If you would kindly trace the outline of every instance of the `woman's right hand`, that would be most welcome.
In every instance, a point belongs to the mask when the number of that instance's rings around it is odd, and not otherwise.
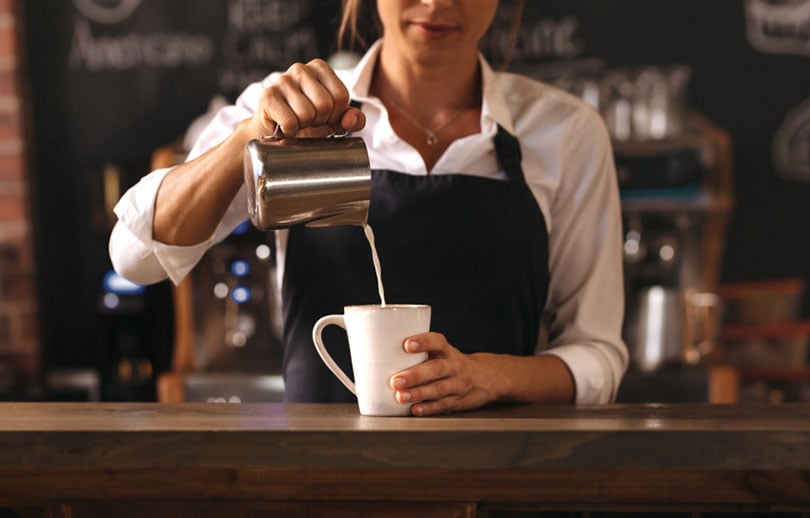
[[[249,140],[275,134],[290,137],[323,137],[338,131],[358,131],[365,126],[365,118],[361,110],[350,106],[349,91],[325,61],[316,59],[304,64],[294,64],[262,93],[257,110],[253,117],[241,121],[230,137],[192,160],[173,168],[161,183],[155,204],[152,233],[155,240],[169,245],[186,246],[200,243],[211,237],[229,206],[244,183],[243,158],[245,146]]]
[[[360,109],[350,106],[350,95],[348,90],[329,65],[323,59],[315,59],[305,64],[295,63],[271,85],[263,91],[257,111],[249,123],[252,133],[256,136],[276,135],[281,134],[288,137],[323,137],[335,132],[345,131],[352,132],[362,129],[365,124],[365,117]]]

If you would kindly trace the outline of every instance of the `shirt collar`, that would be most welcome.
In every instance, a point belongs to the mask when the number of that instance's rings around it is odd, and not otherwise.
[[[500,125],[510,134],[515,135],[515,131],[513,122],[503,91],[499,86],[499,79],[503,76],[493,71],[489,63],[481,53],[479,53],[479,60],[482,78],[482,96],[483,100],[482,109],[482,118],[481,122],[483,131],[487,121]]]
[[[515,134],[514,125],[503,93],[498,86],[500,76],[494,71],[484,56],[479,52],[479,60],[482,78],[482,94],[483,100],[481,118],[481,132],[487,134],[495,131],[492,127],[496,124],[501,126],[511,134]],[[358,63],[350,77],[347,85],[350,91],[352,99],[365,103],[367,102],[381,108],[380,100],[369,95],[369,90],[374,70],[383,40],[379,39],[372,45]]]
[[[369,96],[369,90],[373,74],[381,47],[381,40],[376,40],[354,68],[349,80],[351,84],[347,84],[352,99],[360,102],[373,101],[377,99]]]

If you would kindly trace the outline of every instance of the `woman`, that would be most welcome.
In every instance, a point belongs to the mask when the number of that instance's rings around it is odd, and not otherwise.
[[[382,35],[352,72],[337,74],[321,60],[295,65],[247,88],[234,106],[223,109],[205,132],[184,165],[151,173],[123,197],[116,208],[119,220],[109,243],[114,266],[122,275],[140,283],[182,279],[210,246],[247,218],[241,159],[248,140],[280,130],[285,136],[321,136],[340,128],[364,137],[374,172],[369,220],[375,231],[389,301],[419,302],[433,305],[432,332],[407,339],[405,349],[429,352],[429,361],[391,377],[398,401],[410,404],[413,415],[426,415],[470,409],[497,401],[594,403],[612,401],[628,361],[620,335],[623,303],[619,200],[609,139],[599,116],[578,99],[527,78],[493,71],[477,48],[495,15],[498,0],[377,0]],[[358,227],[295,228],[276,234],[283,272],[282,298],[285,324],[284,374],[288,401],[349,401],[351,396],[320,363],[309,340],[313,322],[322,315],[341,312],[343,305],[379,302],[367,245]],[[537,347],[545,314],[550,340],[547,348]],[[359,1],[344,2],[344,23],[354,17]],[[338,362],[348,363],[347,351]]]

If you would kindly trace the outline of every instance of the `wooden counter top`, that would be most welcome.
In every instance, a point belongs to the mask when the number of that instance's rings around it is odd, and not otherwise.
[[[574,504],[640,506],[657,504],[713,506],[723,505],[786,506],[810,510],[810,403],[763,406],[712,405],[504,406],[433,418],[389,418],[360,416],[355,405],[253,404],[53,403],[0,403],[0,505],[38,505],[43,502],[66,501],[168,500],[349,501],[467,502],[467,506],[519,504],[526,505]]]
[[[431,418],[394,418],[360,416],[355,405],[281,404],[182,404],[0,403],[0,466],[37,467],[43,466],[92,467],[102,462],[109,467],[255,466],[309,468],[335,467],[358,468],[392,467],[494,469],[501,468],[595,468],[660,467],[773,469],[810,469],[810,405],[748,406],[712,405],[624,405],[576,407],[508,406]]]

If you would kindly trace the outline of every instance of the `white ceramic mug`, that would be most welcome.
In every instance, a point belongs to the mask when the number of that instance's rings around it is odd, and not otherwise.
[[[430,330],[431,307],[427,305],[362,305],[357,306],[345,306],[343,315],[328,315],[319,319],[313,327],[313,342],[320,357],[332,372],[357,398],[360,413],[364,415],[389,416],[402,416],[410,414],[410,405],[396,402],[395,392],[390,385],[390,378],[400,371],[423,362],[427,357],[426,353],[407,353],[404,348],[404,339]],[[322,337],[323,329],[330,325],[337,325],[347,331],[352,365],[355,381],[343,372],[326,350]]]

